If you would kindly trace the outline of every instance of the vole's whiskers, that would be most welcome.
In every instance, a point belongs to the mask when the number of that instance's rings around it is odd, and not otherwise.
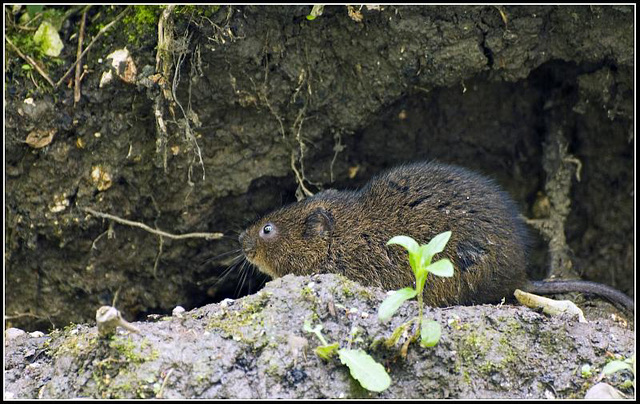
[[[238,227],[234,229],[227,231],[233,236],[228,236],[231,238],[235,238],[233,239],[237,240],[239,235],[241,234],[244,229]]]
[[[237,298],[239,296],[242,291],[242,290],[247,279],[248,271],[246,270],[248,261],[244,260],[240,269],[240,281],[236,286],[236,288],[234,294]]]
[[[258,289],[262,289],[265,285],[269,279],[269,278],[264,276],[263,275],[262,280],[259,287],[258,288]],[[253,268],[254,270],[256,269],[254,268]]]
[[[236,254],[242,251],[238,248],[220,254],[216,256],[208,258],[201,262],[200,267],[210,264],[221,258],[226,257],[232,254]]]
[[[232,261],[222,272],[212,276],[202,281],[202,283],[208,283],[215,279],[211,285],[211,286],[216,287],[223,281],[224,281],[227,276],[241,263],[244,257],[241,253],[236,256],[232,258]],[[238,250],[233,251],[237,253],[240,251]]]
[[[237,270],[238,266],[244,264],[242,263],[246,260],[242,254],[237,255],[239,256],[234,257],[233,262],[220,274],[218,279],[215,283],[214,286],[216,286],[226,279],[229,275]]]

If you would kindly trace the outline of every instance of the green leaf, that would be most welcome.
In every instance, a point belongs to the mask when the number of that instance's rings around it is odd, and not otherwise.
[[[411,268],[413,272],[416,277],[420,269],[419,265],[420,257],[415,255],[411,253],[409,253],[409,261]]]
[[[31,19],[32,18],[37,14],[37,13],[42,11],[44,7],[43,5],[28,5],[27,4],[26,9]]]
[[[446,258],[444,258],[430,265],[426,269],[427,271],[437,276],[444,277],[452,277],[454,272],[454,267],[450,260]]]
[[[389,376],[382,365],[376,362],[374,359],[361,349],[356,350],[338,349],[339,357],[342,363],[349,367],[351,375],[354,379],[358,380],[362,387],[368,390],[378,392],[384,391],[390,386],[391,380]]]
[[[414,255],[419,254],[419,246],[417,242],[412,238],[408,236],[396,236],[387,241],[387,245],[395,244],[400,245],[406,249],[407,249],[410,254]]]
[[[417,272],[419,273],[425,268],[430,265],[433,255],[430,251],[430,249],[429,245],[424,244],[426,245],[421,245],[419,249],[419,268]]]
[[[326,360],[330,360],[331,357],[334,356],[337,351],[339,347],[339,343],[334,343],[334,344],[318,346],[315,350],[316,355],[322,359]]]
[[[378,313],[378,317],[380,321],[385,321],[392,317],[393,315],[404,302],[405,301],[414,297],[415,297],[417,293],[416,290],[410,287],[408,287],[396,291],[396,292],[386,298],[382,303],[379,308]]]
[[[451,231],[447,231],[439,234],[432,238],[430,242],[427,244],[426,248],[422,251],[423,255],[426,254],[430,257],[432,257],[436,254],[442,252],[450,238],[452,233]]]
[[[629,364],[624,362],[624,361],[615,360],[610,362],[606,364],[602,371],[604,374],[609,375],[618,371],[627,369],[628,370],[632,370],[632,368]]]
[[[33,37],[35,43],[39,45],[40,48],[45,55],[55,57],[59,56],[61,51],[64,46],[58,32],[52,24],[48,21],[43,21],[37,30]]]
[[[424,347],[431,347],[435,346],[438,342],[440,338],[441,334],[441,328],[438,322],[431,320],[423,321],[421,329],[421,340],[420,344]]]

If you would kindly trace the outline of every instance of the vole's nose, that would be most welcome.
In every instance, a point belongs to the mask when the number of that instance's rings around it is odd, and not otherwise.
[[[255,246],[251,237],[248,237],[247,233],[248,232],[244,231],[239,235],[238,239],[242,249],[245,254],[252,253],[255,247]]]

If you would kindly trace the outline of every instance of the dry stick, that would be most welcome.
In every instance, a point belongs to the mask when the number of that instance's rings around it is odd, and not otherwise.
[[[84,56],[101,35],[108,30],[114,25],[121,19],[123,18],[126,13],[130,10],[130,6],[126,6],[128,7],[118,15],[113,21],[102,28],[89,44],[59,81],[55,83],[54,87],[57,88],[68,76],[73,70],[78,63]]]
[[[13,43],[7,36],[6,40],[9,45],[20,57],[26,61],[45,79],[51,86],[55,86],[53,82],[49,76],[42,70],[30,56],[23,54]]]
[[[90,208],[82,207],[80,209],[95,216],[112,220],[116,222],[134,227],[137,227],[157,235],[173,239],[200,238],[204,238],[208,240],[215,239],[219,239],[223,237],[224,233],[205,233],[201,232],[193,233],[189,233],[178,235],[171,234],[157,229],[154,229],[142,223],[128,220],[112,215],[106,213],[98,212]]]
[[[82,14],[81,23],[79,34],[77,53],[77,58],[78,62],[76,66],[75,74],[74,97],[74,105],[80,101],[81,95],[81,64],[80,62],[81,58],[85,27],[87,13],[91,6],[87,6]]]

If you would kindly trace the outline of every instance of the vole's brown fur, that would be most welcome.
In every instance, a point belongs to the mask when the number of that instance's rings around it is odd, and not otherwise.
[[[424,302],[431,306],[496,302],[512,295],[516,288],[536,291],[528,281],[526,269],[527,229],[512,199],[491,180],[464,168],[432,162],[399,166],[375,177],[359,191],[326,190],[302,201],[282,208],[263,217],[241,234],[240,239],[245,256],[263,272],[276,278],[287,274],[338,273],[366,285],[378,286],[388,290],[402,288],[413,284],[414,280],[405,249],[396,245],[386,246],[387,241],[397,235],[411,236],[420,244],[426,243],[439,233],[451,230],[452,235],[444,251],[433,259],[448,257],[454,264],[454,277],[442,278],[429,275],[425,287]]]

